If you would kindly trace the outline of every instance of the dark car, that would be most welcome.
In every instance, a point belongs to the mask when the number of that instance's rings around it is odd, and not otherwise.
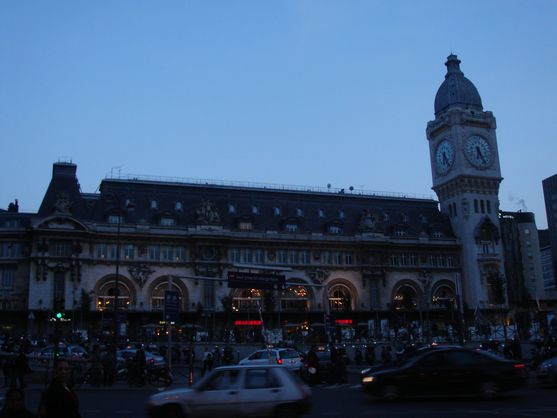
[[[439,348],[431,350],[425,350],[401,359],[392,365],[376,369],[368,369],[361,372],[361,382],[365,392],[387,400],[394,400],[400,397],[409,396],[427,396],[473,394],[480,394],[487,398],[492,398],[503,392],[519,388],[525,384],[527,375],[524,363],[506,359],[490,353],[471,350],[463,348]]]

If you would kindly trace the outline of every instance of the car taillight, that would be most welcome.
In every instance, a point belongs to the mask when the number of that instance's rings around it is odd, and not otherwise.
[[[282,359],[278,359],[277,362],[277,364],[282,365],[283,364],[283,360]]]
[[[525,364],[521,363],[517,363],[519,364],[514,364],[514,366],[513,367],[517,369],[523,369],[525,368]]]

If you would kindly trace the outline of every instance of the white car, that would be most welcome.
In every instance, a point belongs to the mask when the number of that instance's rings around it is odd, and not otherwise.
[[[224,418],[247,417],[277,417],[281,418],[296,417],[309,411],[311,404],[310,400],[311,392],[298,376],[283,367],[276,365],[262,365],[242,366],[237,365],[219,367],[213,370],[191,388],[170,390],[158,393],[149,398],[147,409],[149,418],[208,418],[215,417]]]
[[[294,349],[288,348],[271,348],[256,351],[240,361],[239,365],[266,364],[277,364],[285,367],[293,371],[299,372],[301,370],[303,362],[301,353]]]

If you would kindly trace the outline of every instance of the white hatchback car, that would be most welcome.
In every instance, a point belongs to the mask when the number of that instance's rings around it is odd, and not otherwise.
[[[271,348],[256,351],[240,361],[239,365],[264,364],[278,364],[296,372],[300,372],[303,362],[301,353],[294,349],[288,348]]]
[[[217,417],[221,418],[252,417],[294,418],[309,411],[311,404],[310,398],[311,392],[298,376],[283,367],[276,365],[258,365],[244,366],[236,365],[215,368],[201,380],[191,388],[169,390],[152,395],[149,399],[147,408],[149,418],[206,418]]]

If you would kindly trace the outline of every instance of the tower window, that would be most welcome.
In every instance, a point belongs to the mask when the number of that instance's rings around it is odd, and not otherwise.
[[[251,211],[252,214],[257,215],[259,214],[259,209],[256,205],[252,206]]]
[[[277,207],[275,207],[274,210],[274,214],[275,216],[279,216],[283,213],[281,213],[281,208]]]
[[[478,202],[478,200],[476,199],[474,199],[474,209],[475,213],[479,213]]]
[[[234,204],[228,204],[228,213],[231,214],[235,214],[236,212],[236,208]]]
[[[178,211],[182,211],[183,209],[182,203],[180,202],[176,202],[175,205],[175,210]]]
[[[491,201],[489,200],[486,201],[487,213],[489,214],[493,213],[491,211]]]
[[[453,211],[455,218],[457,215],[457,204],[453,202]]]
[[[480,205],[482,215],[484,212],[485,214],[485,205],[484,200],[480,200]]]

